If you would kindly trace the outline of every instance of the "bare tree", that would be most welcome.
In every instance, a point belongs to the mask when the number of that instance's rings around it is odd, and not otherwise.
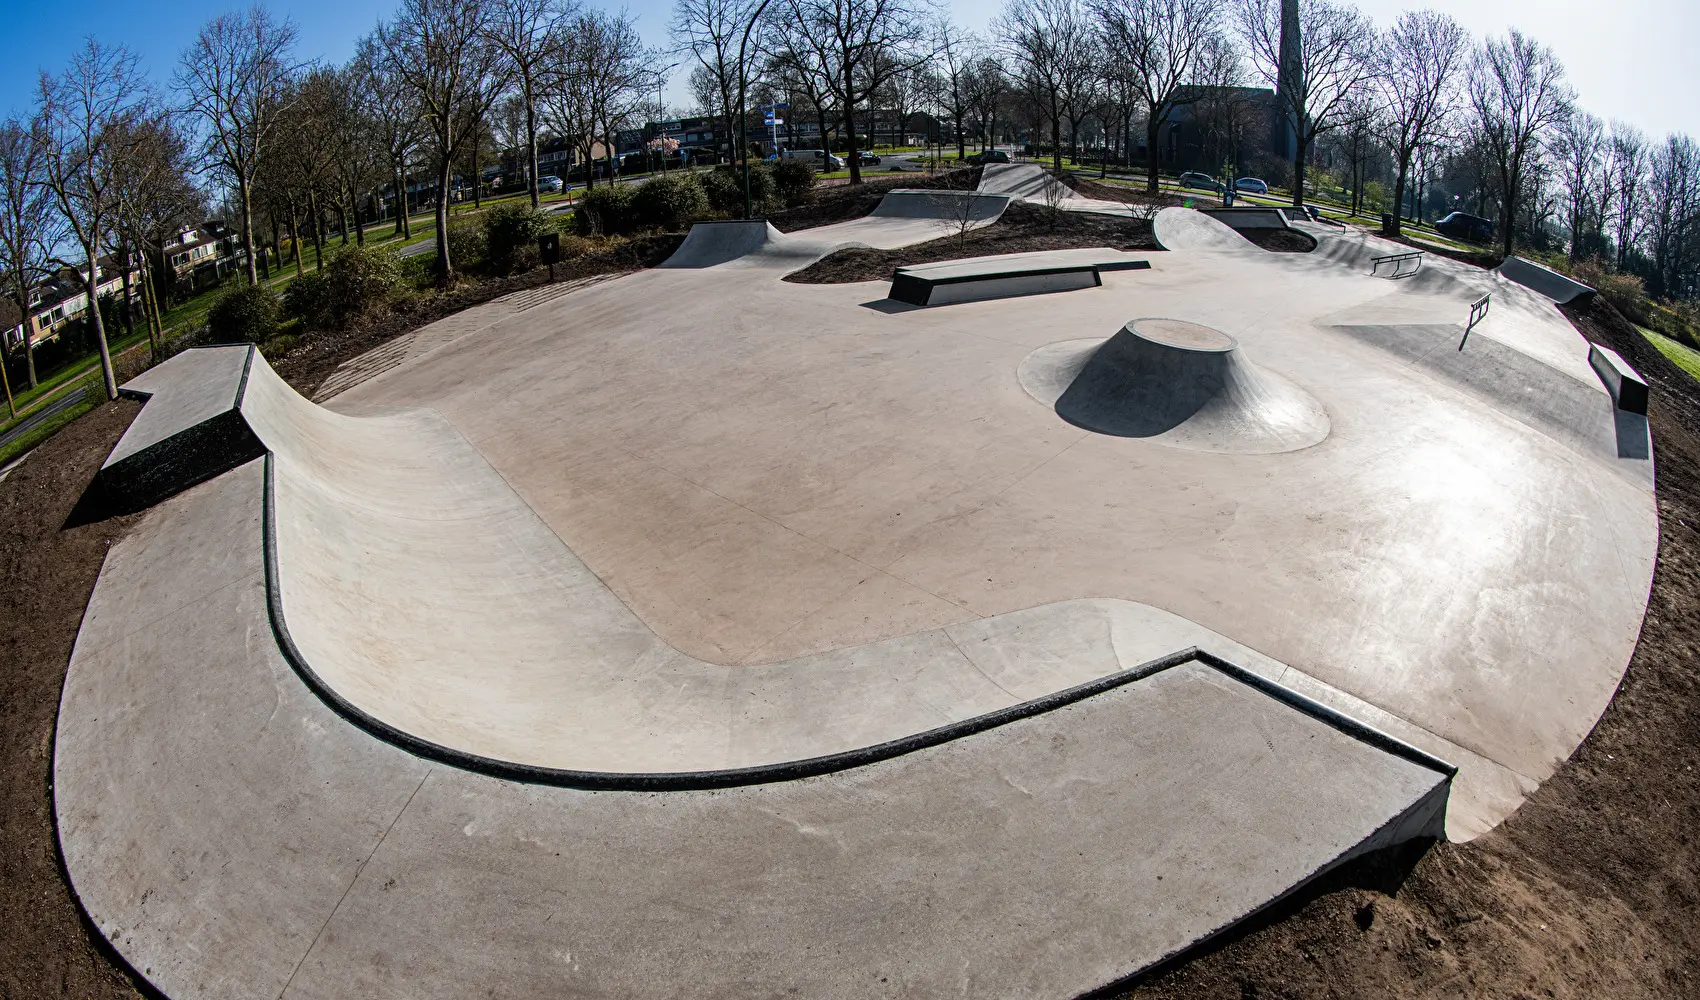
[[[129,150],[123,143],[134,130],[125,128],[143,116],[149,92],[137,71],[136,58],[123,47],[108,47],[90,38],[61,76],[41,75],[34,139],[42,148],[42,182],[51,193],[73,241],[84,253],[84,261],[72,263],[56,257],[56,262],[76,271],[84,284],[108,399],[116,399],[117,387],[103,318],[99,309],[100,259],[108,248],[116,205],[115,188]]]
[[[1318,136],[1349,124],[1364,105],[1357,98],[1375,74],[1369,50],[1376,34],[1372,22],[1356,8],[1323,0],[1297,0],[1300,41],[1296,79],[1286,84],[1295,135],[1293,205],[1303,205],[1306,167],[1310,147]],[[1281,0],[1237,0],[1239,26],[1252,60],[1262,75],[1281,92]]]
[[[1603,211],[1601,191],[1608,178],[1603,159],[1606,148],[1603,124],[1598,118],[1579,108],[1573,108],[1555,129],[1551,150],[1558,161],[1564,184],[1564,223],[1569,235],[1568,258],[1572,264],[1586,255],[1589,222]]]
[[[930,45],[922,44],[928,35],[922,6],[914,0],[787,0],[776,7],[776,16],[791,26],[790,44],[810,51],[812,60],[824,68],[827,88],[842,114],[851,184],[861,184],[860,164],[857,157],[856,108],[873,97],[891,77],[929,61],[934,53]]]
[[[963,124],[970,114],[972,87],[970,80],[977,42],[973,35],[964,31],[947,16],[942,16],[935,24],[935,46],[941,61],[939,100],[941,111],[951,123],[959,158],[966,156],[966,141]]]
[[[1204,97],[1206,92],[1200,88],[1189,88],[1212,40],[1216,36],[1216,5],[1210,0],[1093,0],[1093,9],[1108,43],[1108,62],[1119,66],[1137,99],[1146,108],[1147,194],[1156,195],[1159,189],[1158,133],[1175,109]]]
[[[538,93],[551,63],[558,59],[563,36],[559,28],[576,10],[569,0],[495,0],[493,12],[487,27],[488,37],[506,57],[509,72],[515,82],[524,120],[525,171],[529,196],[533,209],[540,203],[537,171]]]
[[[1700,147],[1687,135],[1672,134],[1652,153],[1648,182],[1647,241],[1654,276],[1649,288],[1653,294],[1673,298],[1693,293],[1695,272],[1700,268]]]
[[[985,53],[973,61],[967,80],[969,100],[981,139],[980,149],[995,146],[997,126],[1009,96],[1010,86],[1007,71],[995,54]]]
[[[1382,113],[1377,118],[1379,136],[1392,151],[1395,169],[1393,235],[1399,235],[1412,159],[1420,149],[1440,139],[1456,109],[1459,77],[1468,55],[1468,33],[1449,16],[1429,9],[1402,14],[1377,47],[1385,66],[1376,77],[1376,89]]]
[[[1499,186],[1503,254],[1511,257],[1515,247],[1516,214],[1532,157],[1538,152],[1544,134],[1564,119],[1571,99],[1561,65],[1551,50],[1512,28],[1505,39],[1490,39],[1474,54],[1469,75],[1469,100],[1476,119],[1476,129],[1491,158]]]
[[[124,266],[127,292],[131,251],[141,263],[143,309],[148,326],[150,346],[156,359],[163,345],[158,298],[158,278],[152,262],[161,256],[164,245],[183,227],[205,217],[205,192],[194,183],[189,141],[164,115],[137,122],[125,142],[129,150],[124,168],[115,185],[114,225]]]
[[[0,125],[0,271],[5,275],[18,308],[28,385],[32,390],[37,384],[32,323],[29,314],[29,288],[50,274],[49,248],[60,236],[50,194],[42,184],[42,148],[32,140],[27,126],[14,119]],[[3,352],[0,352],[0,368],[4,367]]]
[[[724,127],[715,127],[716,134],[727,138],[727,154],[735,152],[732,144],[737,130],[734,120],[735,97],[749,82],[756,50],[742,45],[744,34],[758,13],[759,0],[676,0],[669,30],[682,51],[689,51],[698,64],[696,71],[702,74],[703,83],[698,94],[711,88],[716,100],[702,103],[710,110],[709,117],[720,117]]]
[[[354,78],[354,94],[368,125],[371,141],[382,148],[386,155],[396,206],[395,233],[404,239],[411,236],[408,208],[407,183],[408,162],[421,137],[420,120],[413,92],[387,62],[381,33],[367,36],[361,40],[350,68]]]
[[[1625,123],[1613,121],[1611,129],[1607,170],[1612,198],[1610,209],[1613,221],[1613,238],[1616,266],[1621,272],[1627,264],[1629,254],[1640,237],[1644,223],[1643,195],[1645,188],[1649,151],[1645,137],[1640,131]]]
[[[1053,169],[1062,170],[1061,123],[1064,116],[1065,95],[1080,67],[1092,40],[1091,25],[1077,0],[1011,0],[994,23],[994,29],[1020,68],[1022,82],[1048,121],[1052,148]]]
[[[290,54],[297,30],[289,21],[275,21],[263,6],[256,5],[245,12],[221,15],[206,24],[182,57],[175,83],[183,111],[200,122],[203,132],[202,156],[236,188],[240,209],[241,236],[246,256],[245,271],[250,284],[258,282],[252,220],[252,186],[259,162],[274,139],[293,71]]]
[[[436,277],[441,285],[452,283],[454,272],[448,244],[448,223],[454,163],[470,128],[476,125],[505,89],[508,68],[502,51],[487,40],[492,10],[481,0],[404,0],[394,22],[382,31],[387,67],[409,87],[432,143],[437,185],[435,201]]]

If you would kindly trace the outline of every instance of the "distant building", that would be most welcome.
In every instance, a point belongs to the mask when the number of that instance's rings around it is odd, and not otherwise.
[[[239,233],[216,221],[210,221],[198,228],[184,227],[156,255],[155,272],[176,297],[182,298],[218,283],[244,266],[246,257]]]
[[[15,303],[6,302],[0,320],[6,324],[4,338],[8,350],[22,345],[26,321],[29,326],[32,345],[56,339],[67,324],[83,317],[88,310],[88,300],[81,273],[66,269],[30,287],[22,323]],[[99,258],[97,294],[103,297],[123,295],[124,277],[114,256]],[[139,291],[141,278],[139,270],[131,269],[131,288]]]

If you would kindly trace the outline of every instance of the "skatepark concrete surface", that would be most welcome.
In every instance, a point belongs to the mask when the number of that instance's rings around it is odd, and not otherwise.
[[[300,398],[246,348],[188,351],[130,388],[152,394],[124,451],[236,414],[266,455],[164,500],[108,556],[72,656],[55,745],[55,800],[67,871],[89,916],[127,960],[169,996],[922,995],[1070,996],[1111,983],[1229,927],[1340,860],[1415,836],[1473,837],[1497,824],[1573,750],[1609,702],[1637,640],[1659,531],[1644,418],[1617,411],[1553,300],[1501,276],[1432,257],[1412,279],[1370,276],[1375,238],[1327,231],[1314,254],[1267,254],[1196,211],[1156,221],[1200,246],[1147,255],[1151,270],[1106,272],[1099,288],[893,311],[884,282],[805,286],[778,279],[851,233],[896,246],[940,235],[918,204],[775,241],[764,229],[741,258],[703,239],[701,264],[640,272],[467,321],[467,331],[351,377],[321,406]],[[1101,353],[1105,385],[1157,358],[1203,384],[1248,378],[1253,389],[1208,395],[1246,438],[1278,385],[1327,420],[1314,443],[1249,453],[1168,438],[1082,429],[1057,406]],[[1175,400],[1101,386],[1095,398],[1128,411]],[[1491,293],[1495,307],[1458,350],[1472,298]]]

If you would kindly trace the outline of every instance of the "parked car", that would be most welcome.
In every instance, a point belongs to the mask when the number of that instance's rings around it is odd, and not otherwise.
[[[1241,177],[1234,182],[1238,192],[1265,195],[1269,192],[1267,183],[1261,179],[1250,177]]]
[[[980,165],[996,163],[1011,163],[1010,157],[1006,152],[996,149],[990,149],[971,154],[965,157],[965,161],[972,165]]]
[[[1178,180],[1180,186],[1184,188],[1204,190],[1220,194],[1223,189],[1223,185],[1210,175],[1194,171],[1189,171],[1181,174]]]
[[[1436,231],[1449,237],[1477,243],[1486,243],[1494,237],[1495,225],[1491,220],[1461,212],[1455,211],[1433,224]]]
[[[864,165],[879,165],[881,161],[881,157],[871,152],[862,150],[858,150],[853,154],[859,164]]]
[[[796,159],[809,163],[818,172],[824,173],[845,169],[845,164],[841,159],[823,150],[817,149],[788,149],[782,152],[782,158],[787,160]]]
[[[556,193],[561,192],[564,188],[563,181],[558,176],[548,175],[538,177],[538,189],[540,193]]]

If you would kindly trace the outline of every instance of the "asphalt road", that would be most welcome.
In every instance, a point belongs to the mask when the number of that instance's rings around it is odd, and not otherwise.
[[[4,448],[52,416],[82,401],[87,393],[86,387],[68,392],[20,422],[0,435],[0,449]]]

